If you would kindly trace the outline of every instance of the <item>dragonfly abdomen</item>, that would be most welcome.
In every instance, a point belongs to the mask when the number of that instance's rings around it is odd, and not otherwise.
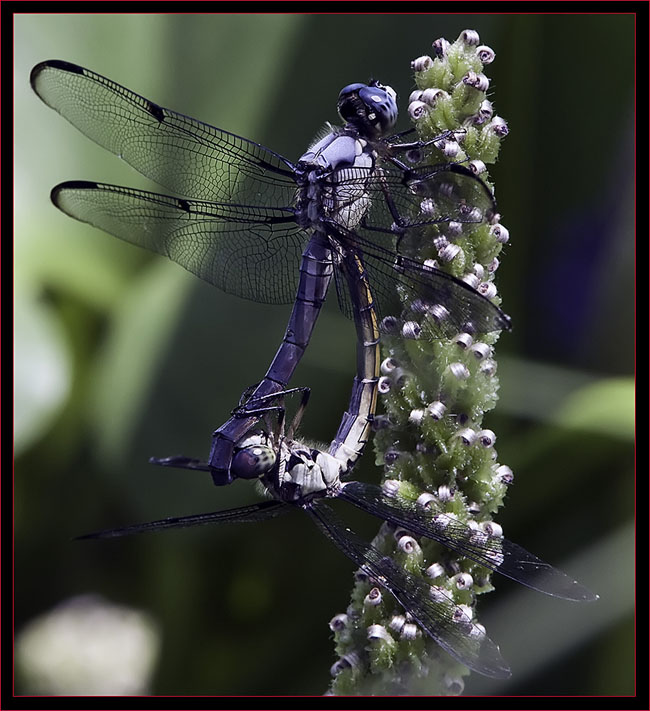
[[[332,254],[327,242],[319,233],[315,233],[304,250],[301,263],[299,284],[295,301],[283,339],[263,379],[252,393],[249,400],[254,401],[268,394],[279,392],[284,389],[291,378],[309,342],[312,332],[328,290],[333,274]],[[234,443],[241,439],[258,420],[258,416],[244,417],[241,412],[231,418],[213,433],[213,442],[208,463],[213,468],[213,481],[218,485],[230,483],[231,477],[229,470]]]
[[[348,409],[344,414],[336,435],[330,446],[329,453],[343,463],[345,473],[351,468],[362,453],[371,433],[371,425],[376,408],[380,358],[378,321],[367,275],[360,256],[351,252],[343,258],[342,263],[354,307],[354,317],[357,334],[357,370],[354,380]]]

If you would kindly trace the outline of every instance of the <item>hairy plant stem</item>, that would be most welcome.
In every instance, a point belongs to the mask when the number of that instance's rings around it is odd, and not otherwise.
[[[482,427],[483,417],[497,402],[498,382],[493,348],[499,333],[484,336],[462,332],[449,339],[404,338],[388,334],[382,336],[384,387],[382,398],[385,414],[376,416],[374,444],[377,464],[384,466],[383,490],[412,501],[429,492],[433,511],[451,514],[470,526],[484,526],[501,505],[513,472],[498,462],[493,432]],[[462,693],[468,669],[453,659],[415,625],[396,600],[386,592],[378,596],[372,580],[360,572],[357,576],[347,611],[331,620],[339,661],[332,667],[333,681],[329,694],[428,694],[453,695]],[[426,164],[459,163],[475,171],[492,188],[485,164],[494,163],[507,127],[485,96],[489,83],[482,69],[495,58],[491,48],[480,45],[477,33],[467,29],[451,44],[442,38],[433,43],[434,57],[421,57],[412,62],[417,88],[410,96],[409,112],[422,141],[444,136],[427,150]],[[493,589],[488,570],[428,539],[415,537],[404,546],[408,532],[383,523],[372,545],[430,584],[445,589],[476,623],[476,597]],[[432,226],[418,248],[418,260],[434,259],[436,267],[466,281],[499,304],[493,281],[499,254],[509,234],[496,218],[488,223],[455,237],[446,225]],[[403,307],[409,307],[404,293]]]

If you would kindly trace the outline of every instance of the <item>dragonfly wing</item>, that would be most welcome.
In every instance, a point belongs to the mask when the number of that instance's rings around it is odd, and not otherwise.
[[[294,507],[279,501],[262,501],[249,506],[223,511],[179,517],[172,517],[142,524],[138,524],[115,529],[111,529],[83,535],[76,538],[77,540],[113,538],[148,532],[174,528],[186,528],[202,525],[224,523],[243,523],[263,521],[288,512]]]
[[[118,186],[82,181],[72,181],[56,186],[52,192],[52,200],[56,206],[71,217],[90,224],[126,241],[168,257],[196,275],[226,292],[265,303],[289,303],[293,301],[299,274],[297,266],[308,235],[297,227],[289,210],[224,204],[184,199]]]
[[[488,536],[485,532],[471,528],[457,519],[441,513],[437,514],[422,507],[415,502],[395,499],[384,494],[379,486],[353,481],[344,484],[339,497],[375,516],[401,526],[417,535],[432,539],[491,570],[498,572],[530,588],[551,596],[576,601],[588,601],[598,599],[595,595],[563,572],[538,558],[520,546],[504,538]]]
[[[399,218],[397,226],[406,228],[438,225],[441,234],[460,239],[481,224],[490,223],[497,213],[497,206],[491,189],[483,180],[463,165],[452,163],[446,164],[424,165],[407,171],[403,171],[389,164],[383,163],[377,178],[376,189],[386,193],[386,187]],[[386,218],[381,215],[383,208],[379,207],[378,213],[370,216],[369,224],[385,228]],[[401,247],[404,252],[421,250],[422,245],[417,242],[409,243],[409,238],[401,240]],[[390,214],[394,219],[394,211]]]
[[[488,299],[463,281],[445,272],[408,257],[398,256],[389,262],[389,255],[368,243],[363,243],[364,262],[373,290],[377,295],[378,310],[381,317],[395,317],[397,326],[392,328],[401,328],[407,321],[417,323],[423,336],[433,339],[452,336],[463,331],[478,334],[510,329],[510,317]]]
[[[425,335],[434,338],[452,335],[462,330],[481,333],[510,328],[510,319],[492,302],[465,282],[429,264],[438,256],[433,237],[449,234],[449,241],[461,240],[466,233],[488,222],[497,210],[490,188],[466,168],[459,165],[426,166],[404,173],[393,166],[383,165],[372,177],[367,169],[356,168],[339,170],[335,181],[340,195],[348,193],[353,200],[355,187],[366,182],[370,203],[368,212],[352,230],[338,225],[342,242],[351,244],[363,257],[380,315],[394,317],[399,323],[409,320],[418,322]],[[344,296],[340,300],[343,312],[349,309]]]
[[[362,568],[383,587],[390,592],[432,638],[446,651],[459,662],[484,675],[497,678],[508,678],[510,670],[501,655],[497,646],[486,636],[484,631],[472,622],[447,593],[439,589],[433,591],[426,581],[409,573],[340,523],[331,508],[321,501],[315,501],[306,509],[318,527],[341,551]]]
[[[50,60],[34,66],[30,78],[31,86],[40,98],[96,143],[122,158],[143,175],[179,194],[197,199],[267,206],[290,205],[295,189],[293,167],[290,162],[261,145],[163,107],[88,69],[60,60]]]

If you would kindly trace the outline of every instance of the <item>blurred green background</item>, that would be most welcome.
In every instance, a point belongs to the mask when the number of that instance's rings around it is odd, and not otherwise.
[[[502,220],[512,234],[499,270],[499,289],[515,327],[497,346],[502,399],[485,424],[497,432],[499,461],[511,465],[516,479],[499,520],[509,538],[571,573],[602,597],[586,607],[547,598],[498,578],[496,592],[480,600],[480,616],[514,670],[511,681],[499,682],[471,676],[465,692],[481,694],[633,694],[634,334],[634,103],[634,20],[633,16],[349,15],[252,15],[24,15],[15,17],[16,192],[15,298],[15,633],[31,620],[72,596],[91,592],[147,612],[159,625],[163,645],[151,689],[157,694],[321,694],[326,690],[334,657],[327,621],[346,607],[354,567],[298,514],[263,524],[177,531],[104,542],[71,542],[71,537],[89,531],[159,518],[229,508],[255,500],[246,482],[217,490],[203,474],[149,467],[149,455],[208,456],[211,431],[224,421],[244,388],[261,377],[280,340],[289,311],[228,297],[174,265],[63,216],[49,203],[49,190],[61,180],[86,179],[152,188],[140,175],[89,141],[38,100],[28,86],[29,69],[40,61],[57,57],[86,66],[159,103],[257,141],[295,160],[327,119],[336,123],[335,98],[343,85],[375,77],[397,89],[403,110],[413,86],[409,61],[430,51],[432,41],[473,27],[496,52],[496,61],[486,68],[496,108],[512,129],[493,173]],[[312,386],[312,397],[302,430],[308,436],[329,442],[345,407],[354,367],[354,331],[330,299],[293,384]],[[380,475],[369,453],[358,467],[358,478],[376,482]],[[364,518],[358,525],[370,537],[376,525]],[[18,690],[31,691],[20,676]]]

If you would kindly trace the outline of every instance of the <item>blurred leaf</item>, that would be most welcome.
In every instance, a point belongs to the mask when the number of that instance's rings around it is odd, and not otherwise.
[[[630,378],[598,378],[583,372],[515,358],[501,357],[499,367],[501,386],[499,397],[499,410],[523,417],[579,429],[630,439],[634,434],[634,381]]]
[[[66,400],[70,390],[71,364],[61,324],[54,309],[38,297],[36,289],[26,276],[16,271],[15,297],[14,386],[14,430],[15,454],[18,455],[44,434],[51,424]]]
[[[58,219],[60,215],[51,204],[54,228],[43,219],[37,226],[32,222],[26,222],[26,228],[16,243],[16,268],[28,273],[31,280],[58,291],[67,292],[82,302],[100,310],[108,310],[126,286],[128,271],[132,270],[136,258],[144,254],[129,250],[117,241],[86,225],[75,224],[68,220]]]
[[[121,454],[135,433],[136,425],[148,401],[148,394],[159,364],[193,284],[193,277],[166,260],[155,260],[125,292],[115,310],[109,340],[98,360],[96,384],[90,414],[97,439],[98,449],[97,456],[110,462],[119,462]]]
[[[633,378],[611,378],[600,380],[569,395],[554,416],[555,422],[559,425],[569,428],[591,431],[627,439],[634,438],[634,410],[635,392]]]

